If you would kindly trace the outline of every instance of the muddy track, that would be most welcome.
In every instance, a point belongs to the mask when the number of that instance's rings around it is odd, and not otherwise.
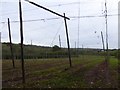
[[[96,66],[86,73],[85,72],[85,77],[86,83],[90,85],[92,87],[98,87],[99,85],[103,85],[101,86],[104,87],[108,86],[115,87],[111,85],[113,84],[111,83],[114,83],[111,77],[110,71],[108,77],[108,82],[106,78],[106,73],[107,71],[105,62],[103,62],[97,65]],[[97,85],[98,83],[98,86]]]

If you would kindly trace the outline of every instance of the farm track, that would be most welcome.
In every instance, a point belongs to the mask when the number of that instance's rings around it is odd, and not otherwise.
[[[107,63],[103,62],[97,65],[85,74],[85,79],[87,83],[87,85],[88,83],[90,87],[93,88],[93,87],[96,88],[96,87],[101,86],[105,88],[107,87],[105,86],[111,86],[111,88],[116,88],[117,87],[117,83],[116,80],[112,79],[111,74],[112,73],[114,72],[110,72],[110,68],[109,71],[109,75],[108,76],[109,82],[106,81],[106,71],[107,73],[106,68],[106,64]],[[98,86],[96,85],[98,82]],[[98,87],[100,88],[102,87]]]

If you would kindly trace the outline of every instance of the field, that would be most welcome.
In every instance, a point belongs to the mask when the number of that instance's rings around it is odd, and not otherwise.
[[[118,84],[118,61],[116,58],[112,57],[110,57],[109,64],[109,81],[110,82],[106,83],[105,73],[106,71],[105,67],[104,58],[103,56],[85,55],[83,56],[81,56],[72,58],[72,65],[71,69],[69,66],[69,62],[68,58],[60,58],[42,59],[26,59],[25,62],[25,72],[26,82],[23,86],[22,82],[21,65],[21,61],[19,60],[15,60],[16,68],[14,69],[12,68],[12,64],[11,60],[3,60],[2,65],[3,65],[2,70],[3,78],[2,82],[3,84],[3,88],[24,88],[22,87],[29,88],[117,88]]]

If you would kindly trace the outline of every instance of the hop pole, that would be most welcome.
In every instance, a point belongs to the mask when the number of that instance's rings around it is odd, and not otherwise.
[[[23,49],[23,28],[22,17],[22,13],[21,0],[19,0],[19,7],[20,19],[20,30],[21,42],[21,58],[22,70],[22,75],[23,83],[25,83],[25,75],[24,62],[24,58],[23,54],[24,56]]]
[[[14,58],[12,45],[11,35],[10,26],[10,21],[8,17],[8,28],[9,34],[10,46],[11,54],[12,60],[13,68],[15,68]]]

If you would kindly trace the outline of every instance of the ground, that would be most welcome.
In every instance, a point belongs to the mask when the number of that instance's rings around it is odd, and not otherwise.
[[[15,62],[16,68],[14,69],[12,68],[12,64],[11,60],[3,60],[3,66],[2,70],[3,78],[2,83],[3,81],[3,88],[21,88],[23,87],[28,88],[26,87],[35,88],[76,88],[117,88],[118,84],[118,68],[117,70],[118,65],[118,61],[116,58],[112,57],[110,58],[109,63],[109,74],[108,79],[109,79],[108,83],[106,80],[106,76],[105,61],[103,56],[97,56],[83,55],[85,56],[81,56],[74,58],[72,58],[72,66],[70,69],[68,58],[62,58],[56,59],[58,58],[49,59],[29,60],[25,60],[25,73],[26,83],[24,84],[22,84],[21,61],[19,60],[15,60]]]

